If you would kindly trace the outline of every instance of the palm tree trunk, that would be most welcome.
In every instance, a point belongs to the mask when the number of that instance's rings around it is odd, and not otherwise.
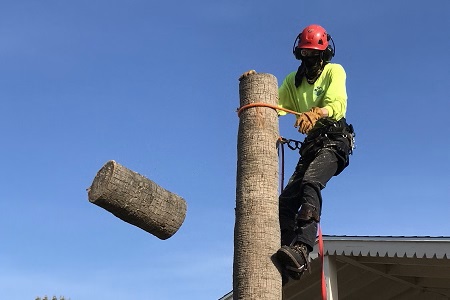
[[[187,206],[185,200],[179,196],[166,190],[147,178],[111,160],[106,163],[98,172],[91,186],[88,190],[88,195],[89,201],[105,209],[124,221],[136,226],[150,233],[163,240],[168,238],[175,234],[182,224],[186,215]]]
[[[278,120],[277,112],[273,108],[263,107],[254,107],[241,111],[238,136],[238,150],[236,200],[236,216],[234,236],[233,291],[233,299],[248,300],[278,300],[282,299],[281,278],[273,257],[280,246],[280,235],[278,209],[278,160],[276,144],[279,137]],[[278,87],[277,80],[273,75],[260,73],[244,78],[240,83],[239,90],[241,107],[251,103],[264,103],[276,105],[278,101]]]

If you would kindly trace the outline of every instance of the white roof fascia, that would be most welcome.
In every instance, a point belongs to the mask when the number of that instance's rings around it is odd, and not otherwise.
[[[397,257],[450,259],[450,237],[360,237],[338,236],[323,236],[324,241],[325,255],[365,256],[374,257]],[[314,259],[318,256],[316,255],[311,254],[311,258]],[[316,243],[315,252],[317,252],[318,245]]]

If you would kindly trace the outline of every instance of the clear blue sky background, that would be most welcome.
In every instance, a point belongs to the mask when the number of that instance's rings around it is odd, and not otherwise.
[[[279,82],[299,65],[291,53],[293,41],[302,28],[312,23],[322,24],[333,37],[336,44],[335,62],[341,63],[347,71],[348,119],[357,130],[357,147],[349,168],[332,180],[324,191],[323,234],[344,235],[401,235],[450,236],[449,213],[450,133],[448,119],[450,108],[448,95],[450,34],[450,2],[446,0],[416,1],[235,1],[214,1],[90,0],[68,1],[2,0],[0,4],[0,200],[0,293],[4,299],[33,299],[37,296],[64,295],[73,299],[217,299],[232,289],[232,266],[238,119],[234,110],[239,105],[238,76],[248,69],[274,74]],[[146,176],[165,188],[185,198],[188,203],[188,215],[181,229],[169,240],[163,241],[118,219],[104,210],[88,202],[86,191],[100,167],[110,158]],[[287,138],[302,139],[292,126],[293,115],[280,119],[281,134]],[[296,152],[288,151],[286,165],[286,178],[291,174],[298,157]]]

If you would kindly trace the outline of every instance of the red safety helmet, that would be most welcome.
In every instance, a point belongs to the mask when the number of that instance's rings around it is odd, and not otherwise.
[[[297,36],[298,42],[297,48],[301,48],[321,50],[321,51],[327,49],[329,43],[330,37],[322,26],[314,24],[308,26]]]

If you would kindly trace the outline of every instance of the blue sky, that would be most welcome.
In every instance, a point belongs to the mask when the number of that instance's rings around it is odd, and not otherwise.
[[[450,133],[447,114],[450,109],[448,95],[449,65],[446,51],[450,48],[450,2],[446,0],[416,1],[331,1],[152,1],[136,0],[22,1],[2,0],[0,4],[0,201],[0,291],[4,299],[33,299],[37,296],[64,295],[73,299],[217,299],[232,289],[232,265],[238,118],[234,110],[239,105],[238,76],[249,68],[275,75],[279,82],[299,65],[291,53],[293,41],[302,28],[312,23],[322,24],[332,36],[336,45],[335,62],[342,64],[347,72],[348,109],[347,118],[356,128],[357,148],[349,166],[340,176],[332,179],[325,190],[322,226],[324,234],[349,235],[401,235],[450,236],[449,213]],[[186,199],[189,209],[184,224],[172,238],[164,241],[122,221],[88,201],[86,191],[100,167],[111,158]],[[294,116],[280,118],[281,136],[294,139],[304,138],[293,128]],[[286,177],[290,176],[298,158],[297,152],[288,151],[286,161]]]

